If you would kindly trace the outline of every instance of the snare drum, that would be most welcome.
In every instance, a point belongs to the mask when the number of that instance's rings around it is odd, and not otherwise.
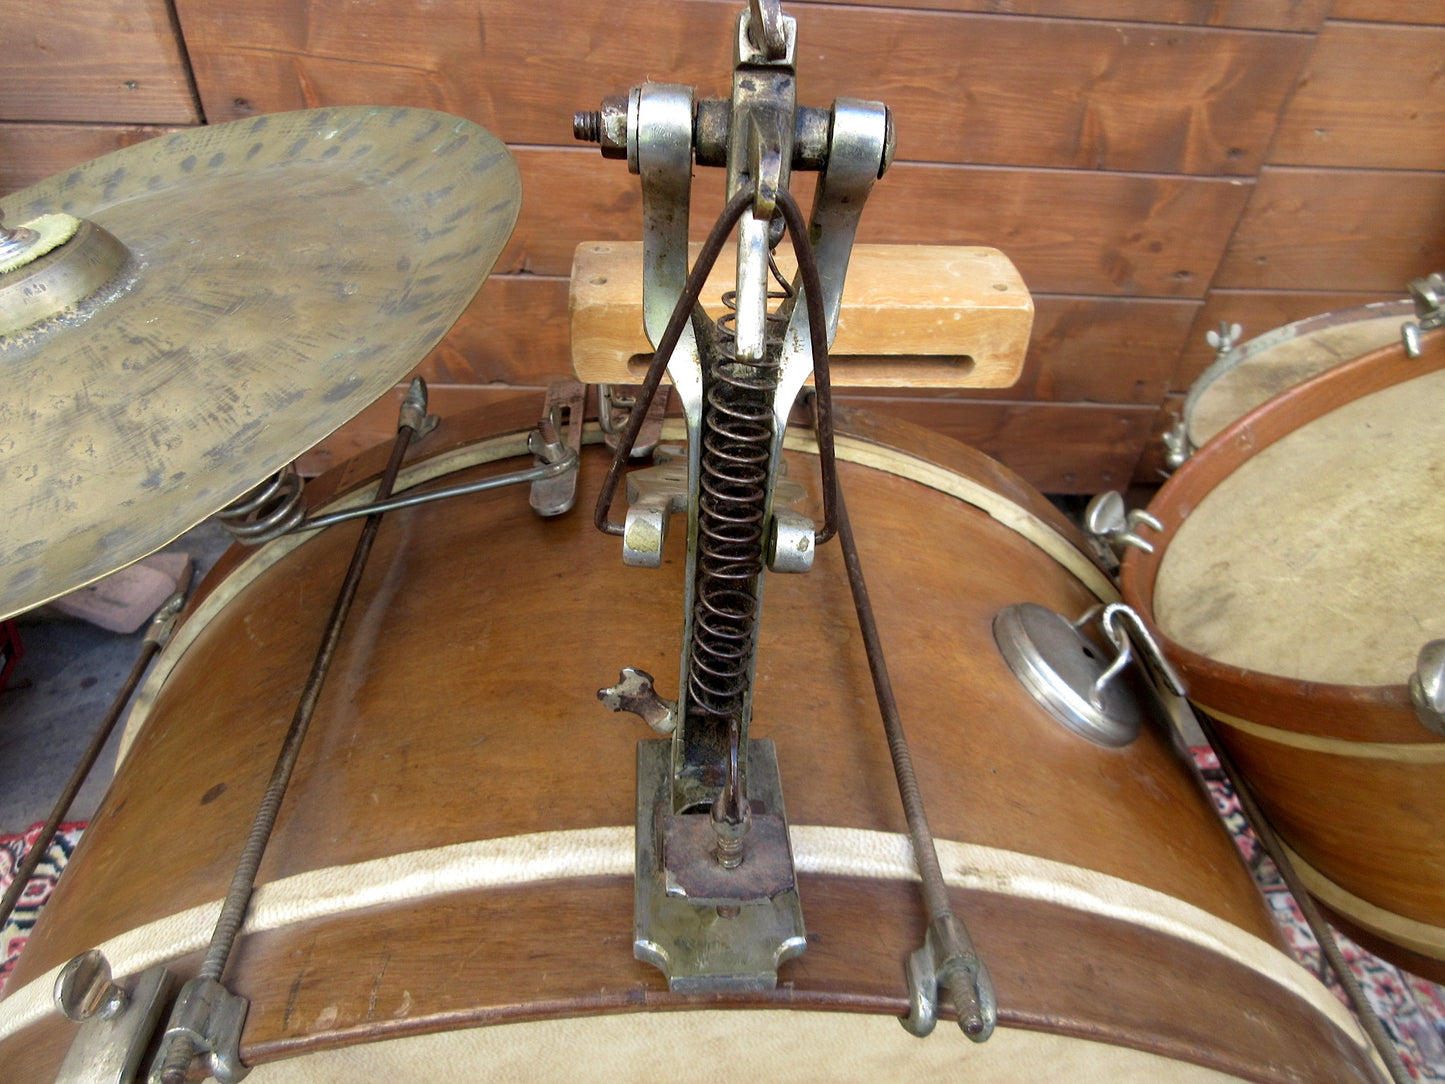
[[[1445,741],[1418,720],[1406,688],[1422,646],[1445,633],[1445,339],[1434,333],[1416,361],[1397,343],[1348,362],[1278,397],[1227,428],[1164,485],[1148,509],[1164,524],[1151,555],[1131,550],[1123,563],[1123,594],[1167,638],[1166,651],[1183,670],[1193,699],[1221,724],[1220,736],[1253,784],[1268,815],[1291,850],[1311,891],[1374,950],[1435,979],[1445,978]]]
[[[1005,469],[949,440],[905,426],[843,418],[838,439],[839,469],[947,882],[997,987],[1001,1027],[980,1046],[949,1025],[915,1040],[893,1019],[908,1008],[902,962],[925,936],[919,885],[839,550],[825,545],[809,574],[770,577],[761,635],[752,733],[776,742],[809,941],[770,992],[711,996],[671,994],[661,973],[633,957],[634,752],[643,724],[604,710],[595,696],[626,665],[650,670],[666,689],[678,665],[683,557],[680,537],[659,571],[624,567],[616,539],[596,533],[584,512],[543,521],[515,488],[387,514],[261,871],[262,884],[224,982],[251,1001],[240,1050],[255,1080],[676,1079],[725,1066],[740,1079],[916,1079],[936,1071],[983,1080],[1366,1080],[1370,1057],[1346,1010],[1282,949],[1274,926],[1230,840],[1166,739],[1149,731],[1124,749],[1083,741],[1030,700],[993,644],[994,614],[1021,601],[1076,615],[1112,591],[1069,523]],[[117,776],[0,1002],[0,1077],[48,1080],[76,1029],[46,1006],[58,966],[99,945],[122,976],[160,959],[193,974],[359,528],[354,522],[233,556],[212,576],[144,691]],[[494,423],[448,419],[408,463],[401,487],[481,476],[525,455],[525,435]],[[375,455],[344,467],[314,488],[337,504],[361,500],[381,462]],[[817,489],[814,443],[801,431],[788,437],[789,477]],[[609,453],[588,443],[580,492],[595,494]]]
[[[1183,419],[1190,450],[1198,449],[1228,425],[1276,395],[1336,365],[1401,339],[1401,325],[1415,316],[1414,306],[1408,299],[1371,304],[1309,317],[1289,324],[1245,342],[1226,352],[1198,377],[1190,389],[1183,408]]]

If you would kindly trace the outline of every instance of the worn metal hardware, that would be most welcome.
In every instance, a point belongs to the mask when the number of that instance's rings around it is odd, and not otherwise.
[[[1445,326],[1445,273],[1437,272],[1423,278],[1412,281],[1409,285],[1410,296],[1414,302],[1417,320],[1404,323],[1401,329],[1402,339],[1409,357],[1420,358],[1423,332]]]
[[[531,467],[445,488],[411,493],[398,497],[377,500],[367,504],[305,519],[294,528],[294,532],[317,530],[350,520],[364,518],[372,515],[531,482],[563,474],[576,468],[579,457],[569,449],[564,449],[561,458],[551,463],[544,462]]]
[[[412,444],[416,443],[434,431],[440,420],[437,416],[427,412],[429,398],[427,385],[423,377],[417,376],[410,382],[399,411],[398,428],[409,428],[413,431]]]
[[[659,449],[656,465],[629,473],[627,480],[628,511],[624,520],[623,559],[626,565],[659,569],[673,516],[687,511],[689,498],[686,452],[681,447],[667,450]]]
[[[616,685],[599,690],[597,696],[601,704],[615,712],[630,712],[639,716],[656,732],[663,735],[671,734],[676,726],[676,702],[664,699],[655,693],[653,675],[640,669],[625,667],[620,672],[619,681]]]
[[[570,466],[556,474],[535,480],[531,483],[530,504],[536,513],[544,517],[554,517],[565,513],[575,506],[586,402],[586,385],[576,381],[557,381],[549,385],[542,417],[537,428],[529,437],[529,448],[537,458],[537,466],[549,466],[568,459]]]
[[[200,1057],[207,1072],[222,1084],[234,1084],[244,1078],[250,1070],[239,1059],[240,1038],[249,1006],[249,1000],[230,992],[215,979],[199,976],[185,983],[177,999],[151,1071],[150,1084],[170,1084],[171,1077],[167,1070],[170,1050],[184,1045],[196,1056]]]
[[[1189,440],[1187,424],[1182,414],[1174,415],[1174,421],[1161,437],[1165,446],[1165,457],[1166,475],[1182,467],[1192,453]]]
[[[754,799],[748,817],[749,829],[738,837],[744,840],[735,864],[724,863],[717,852],[716,830],[712,811],[663,816],[661,820],[665,890],[669,896],[685,898],[697,906],[751,905],[768,901],[797,888],[786,826],[780,817],[759,811],[761,803]]]
[[[305,512],[304,485],[293,461],[213,516],[236,541],[246,545],[260,545],[296,529],[303,520]]]
[[[62,970],[55,984],[54,999],[60,1013],[81,1024],[56,1077],[57,1084],[132,1084],[138,1077],[145,1054],[164,1015],[173,984],[171,973],[164,966],[153,966],[122,985],[112,981],[109,963],[99,950],[91,950],[71,960]]]
[[[1221,358],[1233,350],[1240,340],[1243,334],[1243,328],[1241,324],[1222,321],[1217,330],[1212,329],[1206,332],[1205,336],[1207,344],[1216,351],[1216,359]]]
[[[749,739],[762,591],[767,568],[798,569],[835,530],[835,473],[827,357],[859,214],[869,191],[892,157],[892,120],[882,104],[838,99],[828,114],[796,108],[796,26],[775,0],[759,0],[736,19],[732,92],[727,103],[695,103],[691,88],[647,83],[627,95],[625,144],[629,168],[641,177],[644,231],[643,316],[655,352],[596,503],[593,521],[602,532],[624,536],[628,561],[656,563],[674,500],[685,503],[688,519],[679,692],[671,752],[658,754],[658,779],[639,784],[637,834],[641,848],[636,916],[638,957],[663,968],[673,987],[697,991],[769,988],[783,957],[803,950],[801,914],[791,889],[758,906],[743,882],[757,875],[762,849],[789,862],[781,803],[767,797],[777,786],[750,761],[762,744]],[[685,489],[645,472],[626,524],[610,519],[611,501],[665,371],[678,392],[688,433]],[[786,421],[810,374],[815,381],[824,523],[808,542],[779,481]],[[687,247],[692,166],[715,161],[727,167],[727,203],[689,271]],[[733,229],[737,231],[736,289],[722,296],[728,312],[714,323],[694,316],[707,274]],[[735,893],[709,910],[667,893],[666,867],[712,863],[704,878]],[[596,117],[579,117],[578,133],[617,145],[621,105],[612,99]],[[806,221],[788,187],[793,167],[822,170],[810,221]],[[798,278],[790,284],[777,275],[772,252],[786,234],[798,258]],[[756,829],[752,801],[761,800],[778,825]],[[662,818],[674,818],[670,847],[656,854],[667,834]]]
[[[1123,616],[1132,610],[1116,604],[1104,608],[1102,616],[1096,607],[1075,622],[1039,604],[1023,603],[1004,608],[994,617],[993,632],[998,648],[1019,681],[1061,724],[1097,745],[1119,748],[1132,742],[1139,732],[1146,711],[1143,701],[1127,683],[1115,680],[1133,655],[1124,623],[1129,623],[1148,637],[1142,625]],[[1117,651],[1112,658],[1082,631],[1096,616]],[[1160,655],[1159,666],[1172,676],[1173,672]],[[1171,688],[1180,686],[1177,677],[1172,677]]]
[[[941,990],[948,990],[953,996],[958,1023],[975,1042],[987,1038],[997,1024],[997,1007],[990,978],[962,924],[951,914],[937,916],[930,924],[923,945],[911,953],[905,965],[905,976],[910,1000],[909,1013],[900,1020],[909,1033],[921,1038],[931,1033],[937,1024]],[[958,998],[972,996],[971,992],[980,988],[986,989],[989,995],[981,999],[981,1013],[974,1024],[966,1023],[970,1009],[957,1004]]]
[[[1127,510],[1122,494],[1116,491],[1104,491],[1091,499],[1085,511],[1084,526],[1089,537],[1109,550],[1117,560],[1128,547],[1136,548],[1146,553],[1153,553],[1154,544],[1142,536],[1140,529],[1146,527],[1156,532],[1162,531],[1163,525],[1155,516],[1142,509]]]
[[[696,846],[677,845],[664,852],[666,818],[672,816],[672,741],[656,740],[640,742],[637,753],[639,821],[636,842],[634,953],[638,959],[657,967],[667,976],[670,990],[681,993],[744,993],[775,989],[781,964],[803,952],[807,941],[796,885],[764,897],[746,884],[758,866],[793,868],[786,829],[774,840],[747,834],[744,859],[735,871],[727,871],[710,857],[712,829],[704,823],[698,830],[706,858],[715,867],[717,879],[739,874],[735,892],[694,899],[678,893],[700,865]],[[773,742],[754,738],[750,741],[748,791],[756,804],[783,825],[786,821]],[[695,815],[706,822],[706,809]],[[785,856],[773,848],[788,848]],[[718,891],[714,882],[706,890]]]
[[[624,389],[616,385],[600,384],[598,388],[598,423],[604,435],[604,441],[611,451],[616,451],[620,438],[630,419],[631,411],[637,404],[639,388],[631,387]],[[660,441],[671,389],[667,386],[661,386],[653,398],[640,431],[630,450],[629,458],[633,460],[645,459],[653,453]]]
[[[1445,639],[1438,639],[1426,643],[1419,652],[1416,671],[1409,678],[1408,684],[1411,700],[1417,715],[1423,725],[1433,733],[1445,736]]]
[[[804,573],[812,569],[816,552],[816,525],[810,517],[793,509],[781,508],[776,506],[771,521],[766,557],[768,570],[779,573]]]

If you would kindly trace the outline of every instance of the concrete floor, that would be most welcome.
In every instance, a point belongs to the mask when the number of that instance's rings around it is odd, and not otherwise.
[[[25,652],[0,695],[0,834],[14,834],[46,819],[140,653],[145,628],[130,635],[115,634],[75,619],[25,615],[20,620],[20,633]],[[66,820],[88,820],[98,807],[113,772],[123,719],[69,811]],[[197,580],[230,543],[221,527],[209,521],[167,546],[165,550],[189,553],[195,562]]]

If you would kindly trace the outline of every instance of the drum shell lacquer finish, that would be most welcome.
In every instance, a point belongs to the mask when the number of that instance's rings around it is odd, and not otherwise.
[[[660,973],[633,958],[631,861],[635,742],[652,736],[633,715],[610,715],[594,697],[625,665],[651,670],[664,693],[675,688],[681,613],[681,538],[658,571],[623,567],[616,540],[596,533],[585,510],[542,521],[517,488],[388,515],[262,869],[257,913],[296,885],[324,888],[377,864],[403,867],[396,899],[320,917],[279,920],[242,938],[225,981],[252,1001],[241,1050],[257,1079],[336,1079],[336,1058],[400,1052],[348,1078],[477,1079],[587,1072],[595,1078],[676,1079],[734,1057],[748,1076],[848,1079],[955,1069],[983,1079],[1217,1079],[1197,1067],[1263,1081],[1366,1079],[1361,1042],[1328,994],[1288,958],[1232,843],[1164,737],[1150,732],[1125,750],[1095,748],[1052,721],[1019,687],[992,642],[991,622],[1001,607],[1028,600],[1076,615],[1110,589],[1063,518],[1006,470],[957,444],[911,428],[851,418],[840,436],[841,474],[920,781],[954,898],[998,984],[1001,1030],[975,1047],[950,1023],[917,1041],[890,1019],[906,1009],[902,961],[924,938],[918,883],[891,872],[906,831],[837,544],[823,547],[810,574],[768,577],[752,734],[776,741],[810,944],[769,994],[712,998],[671,995]],[[143,724],[11,982],[12,999],[74,954],[222,896],[358,527],[354,524],[223,563],[143,693]],[[411,457],[454,479],[499,468],[459,466],[456,457],[521,457],[525,438],[499,421],[450,420]],[[51,1015],[0,1041],[0,1079],[40,1079],[54,1069],[74,1026]],[[323,478],[315,493],[345,493],[376,475],[376,453]],[[817,463],[805,434],[790,442],[790,475],[816,492]],[[581,504],[599,484],[606,450],[585,449]],[[481,887],[466,880],[510,864],[544,871]],[[178,970],[194,970],[198,955],[185,941]],[[943,490],[974,491],[993,514]]]
[[[1438,332],[1426,337],[1424,357],[1410,360],[1398,344],[1370,352],[1283,393],[1224,429],[1164,485],[1148,509],[1164,523],[1151,555],[1132,550],[1124,561],[1121,583],[1126,600],[1156,625],[1169,656],[1183,670],[1193,701],[1219,723],[1219,732],[1281,835],[1300,861],[1301,875],[1317,898],[1375,951],[1438,981],[1445,977],[1445,741],[1420,724],[1405,685],[1414,663],[1405,651],[1390,683],[1329,682],[1282,674],[1272,666],[1238,666],[1185,646],[1155,614],[1162,567],[1183,525],[1255,456],[1373,394],[1398,389],[1418,399],[1437,392],[1405,382],[1439,379],[1445,364],[1445,343]],[[1421,576],[1439,576],[1439,565],[1407,541],[1414,531],[1437,547],[1445,529],[1435,502],[1401,506],[1396,519],[1384,526],[1343,520],[1335,537],[1379,546],[1376,562],[1419,562]],[[1319,620],[1299,635],[1338,638],[1346,646],[1358,632],[1347,613],[1335,620],[1331,581],[1302,576],[1301,591],[1319,598]],[[1404,596],[1396,601],[1400,623],[1424,645],[1439,614],[1418,622],[1413,610],[1433,610],[1432,603]],[[1408,442],[1430,449],[1439,446],[1439,431],[1413,432],[1402,419],[1379,418],[1398,451]],[[1428,458],[1422,473],[1421,490],[1432,490]],[[1317,512],[1323,520],[1335,511],[1322,499]],[[1356,459],[1382,453],[1360,449]]]

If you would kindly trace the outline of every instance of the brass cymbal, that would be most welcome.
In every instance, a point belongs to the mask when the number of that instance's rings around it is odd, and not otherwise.
[[[338,108],[280,114],[190,130],[121,150],[3,199],[6,228],[57,212],[82,220],[60,247],[0,277],[0,617],[23,611],[135,561],[222,508],[312,446],[392,387],[440,340],[478,290],[510,235],[520,204],[519,172],[501,141],[468,121],[432,111],[390,108]]]

